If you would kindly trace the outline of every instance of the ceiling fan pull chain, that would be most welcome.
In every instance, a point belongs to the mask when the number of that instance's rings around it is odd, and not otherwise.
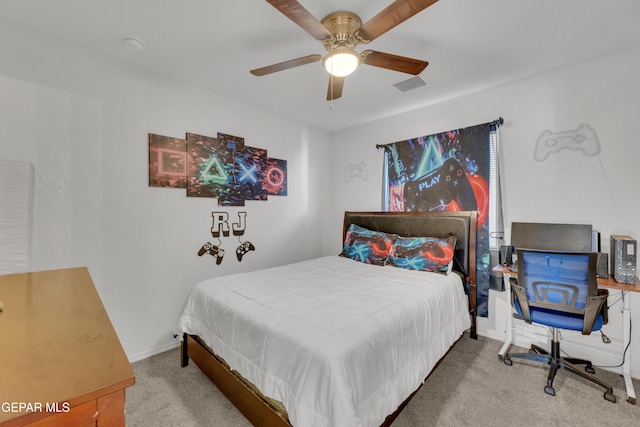
[[[330,74],[329,79],[330,77],[330,85],[331,99],[329,109],[330,107],[330,111],[333,111],[333,102],[334,98],[333,93],[333,79],[334,77],[332,73],[328,73]]]

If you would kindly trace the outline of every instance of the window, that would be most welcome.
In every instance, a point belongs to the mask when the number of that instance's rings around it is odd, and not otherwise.
[[[493,126],[490,132],[490,169],[489,192],[489,214],[488,218],[489,234],[489,246],[491,250],[497,251],[503,241],[504,235],[504,231],[502,205],[502,197],[500,174],[500,162],[499,137],[498,126]]]

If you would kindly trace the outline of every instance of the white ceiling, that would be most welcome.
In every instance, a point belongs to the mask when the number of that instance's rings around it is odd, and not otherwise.
[[[284,115],[327,131],[334,131],[433,103],[465,93],[534,75],[550,70],[640,46],[640,0],[442,0],[358,50],[371,49],[429,61],[429,66],[419,76],[430,85],[404,94],[392,85],[413,76],[364,65],[346,79],[342,98],[332,102],[326,101],[328,74],[316,63],[261,77],[252,76],[248,70],[311,54],[326,54],[323,46],[264,0],[0,0],[0,19],[100,54],[187,82]],[[318,19],[338,10],[354,11],[365,23],[393,0],[300,0],[301,4]],[[122,35],[133,35],[146,43],[144,51],[136,52],[123,48]]]

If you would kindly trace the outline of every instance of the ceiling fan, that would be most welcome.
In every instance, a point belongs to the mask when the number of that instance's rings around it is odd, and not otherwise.
[[[361,64],[369,65],[414,75],[420,74],[427,66],[428,62],[416,59],[370,50],[358,53],[354,50],[358,45],[367,44],[380,36],[433,4],[439,0],[396,0],[364,24],[355,13],[343,11],[332,13],[319,21],[296,0],[266,0],[274,7],[309,34],[322,43],[328,52],[325,56],[314,54],[251,70],[252,75],[261,76],[316,62],[322,61],[324,67],[330,75],[327,100],[339,99],[342,95],[345,76],[353,72]]]

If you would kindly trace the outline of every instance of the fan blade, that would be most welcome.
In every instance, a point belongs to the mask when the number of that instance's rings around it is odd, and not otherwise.
[[[320,61],[322,60],[323,56],[318,54],[314,54],[303,57],[279,63],[256,69],[250,71],[250,73],[256,76],[262,76],[296,67]]]
[[[397,0],[368,21],[358,30],[358,35],[367,42],[372,41],[391,29],[415,15],[439,0]]]
[[[330,38],[334,35],[322,25],[322,23],[309,12],[296,0],[268,0],[266,1],[290,19],[305,31],[318,40],[322,40]]]
[[[416,59],[380,52],[368,50],[361,53],[362,63],[368,65],[379,67],[408,74],[417,75],[421,73],[427,66],[428,62]]]
[[[327,101],[328,101],[340,98],[342,94],[344,83],[344,77],[340,77],[330,76],[329,84],[327,92]]]

